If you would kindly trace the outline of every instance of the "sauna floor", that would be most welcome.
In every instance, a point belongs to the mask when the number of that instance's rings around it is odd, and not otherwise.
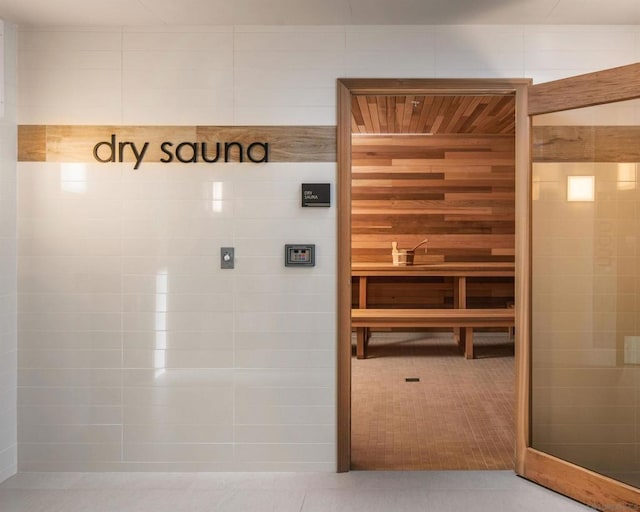
[[[467,360],[460,354],[451,335],[444,333],[423,334],[417,333],[374,333],[369,344],[368,358],[362,361],[352,357],[352,410],[351,469],[382,470],[494,470],[514,468],[514,368],[513,343],[506,332],[502,333],[477,333],[474,337],[476,360]],[[406,382],[405,378],[419,378],[420,382]]]

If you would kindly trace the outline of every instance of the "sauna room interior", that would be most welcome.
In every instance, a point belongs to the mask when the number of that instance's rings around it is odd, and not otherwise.
[[[515,173],[515,97],[509,93],[492,95],[354,96],[351,107],[352,121],[351,244],[352,266],[352,307],[391,309],[453,309],[457,307],[492,310],[514,308]],[[511,327],[476,327],[471,358],[467,358],[458,345],[460,330],[442,326],[405,328],[384,327],[368,329],[366,355],[356,357],[356,329],[353,328],[351,469],[473,470],[512,469],[514,464],[514,339]],[[392,242],[400,249],[411,249],[426,238],[428,242],[416,249],[411,270],[437,269],[429,274],[406,275],[407,266],[392,265]],[[464,299],[461,307],[459,278],[446,271],[451,268],[470,269],[464,277]],[[376,275],[377,266],[390,267]],[[477,268],[497,271],[473,273]]]

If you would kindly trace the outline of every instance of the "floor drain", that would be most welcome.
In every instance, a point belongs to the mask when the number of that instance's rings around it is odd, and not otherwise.
[[[409,377],[404,379],[406,380],[404,381],[409,382],[420,382],[420,379],[416,377]]]

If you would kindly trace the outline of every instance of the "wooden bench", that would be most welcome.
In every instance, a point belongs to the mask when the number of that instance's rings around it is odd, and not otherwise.
[[[441,327],[460,328],[459,346],[464,347],[464,354],[467,359],[473,359],[473,327],[505,327],[512,328],[515,324],[515,312],[513,308],[486,309],[375,309],[352,309],[351,318],[352,327],[357,328],[357,349],[356,354],[358,359],[366,358],[366,351],[368,343],[367,329],[372,328],[414,328]]]

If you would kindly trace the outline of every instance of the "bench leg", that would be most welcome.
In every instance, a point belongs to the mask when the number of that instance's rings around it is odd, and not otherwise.
[[[357,333],[357,340],[356,353],[357,359],[362,359],[366,358],[367,332],[366,328],[360,327],[356,329]]]
[[[510,340],[514,340],[515,336],[515,325],[513,326],[508,327],[508,331]],[[516,308],[515,307],[515,303],[511,302],[510,301],[507,305],[507,308],[512,309]]]
[[[473,328],[471,327],[464,328],[465,336],[465,359],[474,359],[473,348]]]
[[[456,342],[459,350],[462,354],[465,351],[466,347],[465,340],[466,342],[466,332],[464,328],[455,328],[454,331],[454,339]]]

